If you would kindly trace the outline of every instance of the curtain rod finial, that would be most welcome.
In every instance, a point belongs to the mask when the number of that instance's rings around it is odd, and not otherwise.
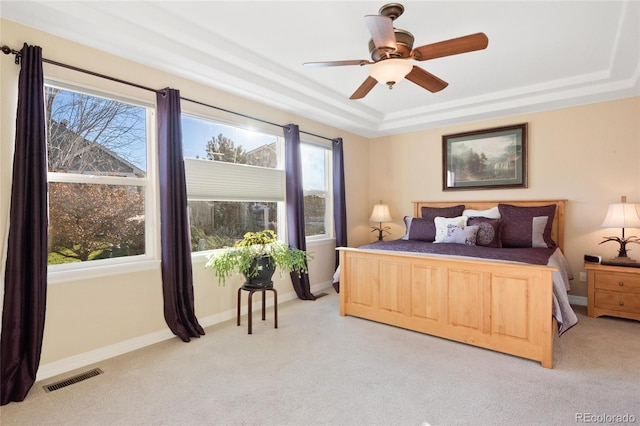
[[[15,56],[15,64],[19,65],[20,64],[20,60],[22,53],[21,51],[17,51],[13,49],[6,45],[1,46],[1,51],[5,54],[9,55],[10,54],[14,54]]]

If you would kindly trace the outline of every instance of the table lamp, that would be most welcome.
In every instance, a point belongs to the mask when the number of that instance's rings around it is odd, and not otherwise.
[[[379,204],[375,204],[371,215],[369,219],[370,222],[378,222],[379,226],[377,227],[373,227],[371,232],[378,231],[378,241],[383,241],[383,233],[385,232],[389,233],[389,227],[383,227],[382,224],[384,222],[388,222],[392,221],[388,205],[382,203],[382,200]]]
[[[635,262],[635,260],[628,257],[626,245],[630,243],[640,244],[640,238],[635,236],[625,237],[625,228],[640,228],[640,216],[638,204],[626,203],[626,197],[622,196],[621,203],[610,204],[606,215],[601,225],[604,228],[622,228],[622,237],[613,236],[603,237],[606,239],[598,244],[602,244],[609,241],[617,241],[620,245],[618,256],[611,260],[615,262]]]

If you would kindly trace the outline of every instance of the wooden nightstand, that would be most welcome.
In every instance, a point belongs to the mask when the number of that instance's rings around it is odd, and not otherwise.
[[[584,266],[588,274],[588,300],[587,313],[589,317],[596,317],[604,315],[640,320],[640,268],[634,267],[612,266],[593,263],[585,263]]]

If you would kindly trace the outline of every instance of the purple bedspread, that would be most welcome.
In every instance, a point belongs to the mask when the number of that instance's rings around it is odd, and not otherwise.
[[[456,256],[473,257],[485,259],[491,259],[541,265],[547,265],[550,257],[557,248],[496,248],[481,246],[471,246],[462,244],[448,243],[430,243],[422,241],[398,239],[400,240],[383,241],[361,246],[358,248],[363,249],[397,251],[410,252],[426,254],[437,254],[451,256]]]

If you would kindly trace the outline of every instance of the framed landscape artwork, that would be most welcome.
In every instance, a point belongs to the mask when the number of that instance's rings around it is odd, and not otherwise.
[[[512,188],[527,188],[527,123],[442,136],[443,168],[443,191]]]

